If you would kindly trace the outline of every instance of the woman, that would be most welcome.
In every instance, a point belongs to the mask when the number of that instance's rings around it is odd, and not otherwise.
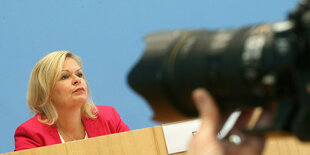
[[[95,106],[92,100],[87,82],[83,72],[81,59],[68,51],[57,51],[47,55],[38,62],[31,73],[27,97],[28,105],[32,112],[36,114],[33,118],[25,122],[16,129],[15,136],[15,151],[50,145],[72,141],[121,132],[130,130],[128,126],[123,122],[115,109],[109,106]]]

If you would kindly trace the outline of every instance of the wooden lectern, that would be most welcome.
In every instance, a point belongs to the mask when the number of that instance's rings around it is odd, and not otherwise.
[[[3,154],[4,155],[168,155],[167,150],[163,132],[162,126],[155,126],[157,127],[146,128],[132,131],[109,135],[71,142],[32,149],[26,150]],[[268,135],[263,154],[268,155],[310,155],[310,143],[303,143],[293,136],[287,135],[272,133]],[[184,152],[172,154],[175,155],[182,155],[186,153]]]

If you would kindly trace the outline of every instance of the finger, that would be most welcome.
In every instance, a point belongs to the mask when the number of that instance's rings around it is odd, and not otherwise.
[[[218,131],[219,113],[218,109],[214,100],[207,90],[206,90],[202,88],[197,88],[199,89],[195,89],[192,94],[193,99],[198,110],[200,115],[200,117],[202,120],[200,131],[201,132],[205,132],[210,136],[214,136],[216,137]]]

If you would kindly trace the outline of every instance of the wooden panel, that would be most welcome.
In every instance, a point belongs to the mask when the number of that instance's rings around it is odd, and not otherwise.
[[[58,145],[53,145],[42,147],[37,148],[33,149],[24,150],[10,153],[3,154],[6,155],[59,155],[57,154],[62,155],[62,154],[66,155],[67,154],[65,145],[61,144],[56,144]]]
[[[155,155],[159,154],[160,150],[157,141],[155,137],[154,130],[153,128],[148,128],[144,129],[136,130],[128,132],[116,134],[93,138],[85,140],[78,141],[67,143],[65,144],[68,151],[68,155],[85,154],[100,154],[121,155],[144,154]]]
[[[80,155],[84,154],[99,155],[107,154],[112,155],[167,155],[167,150],[161,125],[156,127],[142,129],[121,133],[109,135],[71,142],[32,149],[26,150],[10,153],[2,154],[5,155],[53,155],[57,154],[66,155]],[[265,148],[263,152],[264,155],[306,155],[310,154],[310,143],[302,143],[296,138],[290,135],[281,133],[270,133],[266,141]],[[184,152],[173,154],[176,155],[183,155],[186,153]]]
[[[265,148],[263,154],[268,155],[309,155],[310,153],[310,142],[302,142],[300,141],[295,137],[288,134],[277,132],[272,133],[268,134],[266,141]]]

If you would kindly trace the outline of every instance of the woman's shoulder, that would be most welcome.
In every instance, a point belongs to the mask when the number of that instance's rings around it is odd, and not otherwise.
[[[55,128],[53,125],[49,125],[42,123],[39,121],[40,115],[38,114],[36,115],[23,123],[17,127],[17,128],[15,132],[15,134],[28,132],[41,133],[49,132]]]
[[[97,122],[102,122],[99,124],[101,124],[110,130],[110,133],[116,133],[120,132],[129,131],[130,130],[128,126],[123,122],[119,114],[113,106],[97,105],[96,105],[98,112],[97,110],[97,114],[98,118],[97,119],[96,118]]]
[[[112,106],[100,105],[96,105],[97,111],[98,116],[106,116],[104,117],[109,116],[114,116],[115,113],[117,113],[116,109]]]
[[[55,144],[60,143],[60,140],[58,136],[57,128],[56,128],[55,124],[51,125],[44,124],[39,121],[40,115],[37,115],[26,121],[19,126],[17,128],[14,135],[15,141],[15,151],[20,150],[38,147],[42,146]]]
[[[37,127],[43,125],[39,122],[38,117],[39,119],[39,114],[36,115],[28,120],[21,124],[18,128],[25,128],[36,129]]]
[[[116,109],[112,106],[102,105],[96,105],[96,106],[99,112],[100,111],[109,111],[114,110]]]

